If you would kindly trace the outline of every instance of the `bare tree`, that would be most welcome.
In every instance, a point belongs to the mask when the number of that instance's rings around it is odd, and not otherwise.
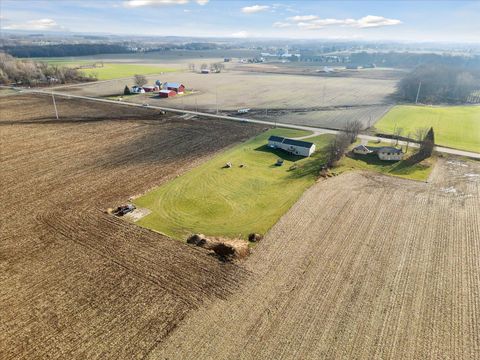
[[[220,73],[225,67],[223,63],[214,63],[210,65],[210,70],[213,72]]]
[[[350,138],[347,134],[343,133],[338,133],[335,137],[326,147],[326,166],[330,167],[334,166],[342,157],[347,150],[350,144]]]
[[[203,70],[208,69],[208,65],[204,63],[204,64],[201,65],[201,70]]]
[[[194,63],[190,63],[189,66],[189,70],[193,72],[195,72],[196,67]]]
[[[348,120],[346,124],[344,130],[347,135],[350,142],[350,143],[354,143],[356,140],[359,133],[362,129],[363,126],[360,120]]]
[[[422,144],[429,129],[427,128],[417,128],[414,133],[415,139],[418,143]]]
[[[147,84],[148,82],[147,78],[143,75],[137,74],[135,75],[134,76],[134,81],[136,85],[141,87]]]
[[[395,128],[393,134],[396,140],[395,146],[397,146],[399,141],[399,139],[402,135],[404,130],[402,129],[404,128]]]

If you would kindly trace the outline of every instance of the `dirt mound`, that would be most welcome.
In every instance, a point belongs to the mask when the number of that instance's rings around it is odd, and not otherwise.
[[[248,244],[246,241],[239,239],[228,239],[216,237],[207,238],[202,234],[193,234],[187,239],[187,243],[193,245],[199,246],[208,250],[212,251],[223,261],[235,259],[241,259],[247,257],[250,253]]]
[[[251,233],[250,235],[249,233],[248,240],[251,242],[258,242],[262,240],[263,239],[263,235],[256,233]]]

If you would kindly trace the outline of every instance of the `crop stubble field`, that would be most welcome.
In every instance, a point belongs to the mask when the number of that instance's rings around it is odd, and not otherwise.
[[[227,299],[216,301],[205,310],[192,313],[170,337],[150,354],[150,359],[233,359],[478,359],[480,355],[480,176],[480,164],[467,161],[442,159],[428,184],[394,178],[366,172],[349,173],[315,184],[274,227],[244,265],[252,274],[247,284]]]
[[[147,102],[153,105],[192,110],[215,112],[217,104],[220,111],[229,112],[242,108],[250,108],[257,110],[248,115],[257,118],[264,118],[271,114],[277,121],[305,125],[335,128],[341,128],[353,117],[363,122],[365,128],[372,125],[385,113],[390,109],[392,102],[390,98],[395,89],[397,79],[389,75],[382,78],[380,74],[372,78],[364,76],[310,76],[291,74],[277,74],[232,70],[216,74],[202,74],[187,72],[170,73],[146,77],[154,84],[155,80],[181,82],[193,93],[164,100],[147,93],[124,98],[125,101],[141,103]],[[109,96],[122,94],[125,85],[133,85],[133,80],[111,80],[113,81],[65,87],[58,90],[85,96]],[[265,114],[265,109],[269,109],[270,113]]]
[[[195,166],[221,149],[258,133],[259,128],[236,123],[198,119],[187,121],[177,117],[161,116],[146,109],[131,109],[75,100],[57,99],[61,120],[54,120],[50,97],[27,95],[0,96],[0,166],[2,170],[1,202],[9,210],[3,212],[0,235],[0,359],[31,358],[103,358],[121,359],[142,357],[167,335],[187,314],[208,299],[223,298],[245,277],[245,270],[233,264],[224,264],[200,251],[106,214],[104,210],[125,201],[130,196],[149,189]]]

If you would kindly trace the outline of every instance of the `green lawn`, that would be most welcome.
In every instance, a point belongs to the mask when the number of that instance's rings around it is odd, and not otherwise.
[[[409,133],[413,134],[417,128],[433,127],[435,134],[435,144],[465,150],[480,152],[480,106],[457,106],[441,107],[409,106],[401,105],[396,106],[383,117],[375,126],[378,131],[384,133],[393,133],[395,128],[402,128],[404,137]]]
[[[269,149],[266,145],[268,137],[273,134],[290,137],[298,137],[309,133],[301,131],[282,129],[272,129],[219,155],[187,173],[165,184],[135,200],[137,206],[150,209],[152,213],[141,219],[138,224],[164,233],[172,237],[184,240],[189,233],[202,233],[213,236],[240,237],[244,238],[251,232],[265,233],[293,205],[306,189],[314,183],[318,173],[319,165],[323,161],[321,152],[310,158],[295,157],[280,151]],[[318,150],[327,144],[331,135],[322,135],[306,140],[315,142]],[[274,165],[279,156],[286,160],[281,168]],[[221,168],[228,162],[233,164],[232,168]],[[296,169],[288,170],[294,164],[298,165]],[[240,168],[240,163],[246,166]]]
[[[146,75],[177,71],[179,69],[160,67],[162,66],[135,64],[105,63],[103,67],[80,69],[80,71],[86,75],[95,75],[98,80],[109,80],[117,78],[131,77],[136,74]],[[96,63],[100,63],[100,61],[90,60],[68,60],[60,58],[37,58],[33,60],[41,61],[56,65],[62,66],[75,67],[79,65],[87,65]]]
[[[410,148],[402,161],[394,162],[380,160],[376,154],[360,155],[352,154],[349,156],[344,156],[338,164],[338,166],[333,170],[338,173],[342,173],[346,171],[357,170],[367,170],[374,171],[385,174],[404,178],[412,180],[423,181],[427,180],[435,164],[436,158],[432,157],[424,160],[418,163],[412,164],[408,162],[408,157],[412,155],[414,151]],[[390,143],[379,143],[370,142],[366,145],[375,146],[392,146]],[[352,147],[358,144],[357,142]],[[405,147],[402,148],[405,152]]]
[[[119,64],[105,63],[102,68],[82,69],[80,71],[87,75],[92,75],[96,76],[98,80],[108,80],[118,78],[130,77],[139,74],[146,75],[163,73],[168,72],[173,72],[177,70],[173,68],[166,68],[157,66],[147,65],[125,64]]]

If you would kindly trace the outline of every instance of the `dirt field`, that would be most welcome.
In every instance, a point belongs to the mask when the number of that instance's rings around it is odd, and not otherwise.
[[[368,173],[349,173],[317,184],[305,193],[302,199],[284,216],[255,249],[244,265],[252,274],[245,285],[227,299],[213,302],[206,309],[190,314],[163,344],[159,344],[150,354],[151,359],[427,359],[480,359],[480,176],[480,163],[451,160],[442,160],[433,175],[431,183],[420,183]]]
[[[1,179],[0,198],[3,206],[0,237],[0,359],[53,359],[130,359],[143,357],[169,334],[188,313],[208,300],[225,298],[245,276],[245,270],[233,264],[224,264],[200,251],[106,214],[104,210],[126,201],[128,197],[148,189],[186,171],[223,148],[258,133],[259,128],[238,123],[196,119],[187,121],[177,117],[160,116],[145,109],[133,109],[58,98],[61,120],[54,120],[51,98],[31,95],[13,95],[0,98],[0,156]]]
[[[312,76],[241,71],[228,71],[218,74],[202,74],[187,72],[171,73],[148,77],[151,83],[158,79],[162,81],[180,81],[192,92],[187,95],[166,99],[161,99],[148,93],[124,98],[124,100],[140,103],[148,102],[153,105],[211,112],[215,112],[217,104],[220,111],[235,111],[241,108],[250,108],[257,111],[256,118],[262,118],[266,108],[273,111],[279,122],[338,128],[344,127],[345,119],[359,118],[367,128],[368,123],[374,124],[388,109],[392,103],[390,96],[393,94],[397,80],[388,75],[384,78]],[[91,96],[108,96],[122,94],[125,84],[134,85],[132,80],[115,80],[113,81],[66,87],[58,89],[73,94]]]

